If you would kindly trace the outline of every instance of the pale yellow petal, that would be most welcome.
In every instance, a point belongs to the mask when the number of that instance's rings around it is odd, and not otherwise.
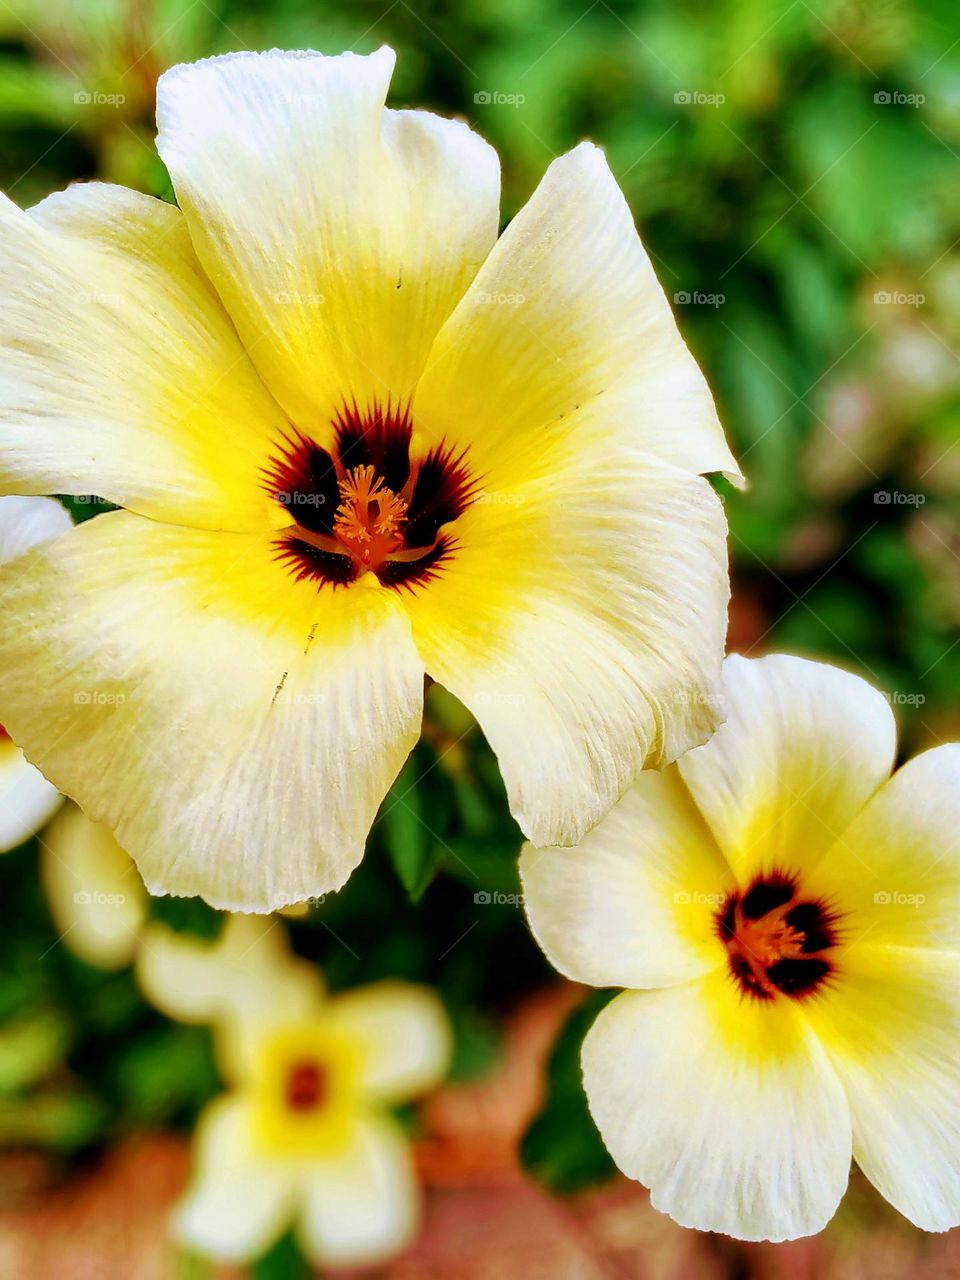
[[[843,939],[847,947],[884,944],[960,951],[960,744],[945,744],[917,756],[902,767],[877,792],[809,877],[810,893],[833,903],[842,911]]]
[[[397,981],[383,981],[343,993],[330,1000],[325,1009],[325,1022],[357,1048],[359,1059],[359,1086],[366,1097],[389,1103],[405,1102],[439,1085],[446,1074],[452,1049],[452,1035],[450,1023],[439,996],[431,989]]]
[[[362,857],[366,836],[381,801],[420,732],[423,674],[398,598],[375,584],[340,591],[292,576],[270,535],[214,533],[162,525],[122,511],[100,516],[0,572],[0,610],[9,624],[0,635],[0,663],[7,675],[0,693],[0,717],[31,759],[94,820],[106,822],[136,862],[151,893],[200,894],[215,906],[261,912],[328,892],[342,885]]]
[[[788,999],[769,1003],[744,999],[726,972],[718,972],[695,982],[663,990],[623,993],[604,1009],[584,1041],[583,1054],[584,1084],[592,1114],[607,1146],[621,1170],[650,1188],[652,1204],[682,1225],[751,1240],[785,1240],[819,1232],[833,1216],[847,1185],[851,1156],[851,1122],[847,1101],[836,1073],[797,1008]]]
[[[960,1224],[960,1053],[960,954],[861,943],[841,956],[838,980],[826,986],[811,1004],[810,1021],[846,1090],[853,1120],[854,1152],[858,1165],[883,1195],[916,1226],[928,1231],[945,1231]]]
[[[731,655],[724,665],[726,720],[712,740],[680,760],[680,772],[725,854],[742,882],[757,873],[778,869],[787,873],[813,866],[839,838],[876,789],[889,777],[896,751],[896,725],[885,697],[862,679],[832,666],[780,654],[754,660]]]
[[[302,429],[323,430],[344,402],[403,401],[410,397],[437,330],[452,310],[495,240],[498,225],[499,167],[495,152],[464,124],[420,112],[383,110],[395,55],[387,47],[369,56],[274,52],[233,54],[171,69],[158,85],[158,147],[169,169],[198,253],[267,384]]]
[[[79,809],[69,804],[58,814],[42,837],[41,867],[48,904],[63,945],[90,965],[106,969],[121,968],[132,961],[148,911],[147,895],[133,862],[106,827],[90,822]]]
[[[416,424],[422,438],[431,443],[441,439],[469,449],[473,464],[494,490],[542,474],[594,450],[604,455],[618,440],[687,471],[740,473],[726,444],[706,382],[678,332],[670,308],[635,229],[630,211],[600,149],[586,142],[553,163],[527,205],[510,224],[438,338],[415,399]]]
[[[302,1207],[297,1232],[307,1255],[318,1265],[335,1267],[372,1265],[386,1260],[412,1242],[419,1216],[418,1189],[408,1143],[394,1120],[371,1115],[356,1118],[355,1139],[337,1155],[313,1161],[301,1180]]]
[[[724,962],[724,950],[717,933],[716,917],[732,884],[729,868],[673,767],[660,773],[646,772],[580,844],[571,849],[538,849],[527,844],[519,861],[525,905],[531,930],[554,967],[571,979],[599,987],[649,988],[675,984],[708,972]]]
[[[0,484],[12,492],[96,495],[151,516],[211,528],[248,529],[276,526],[289,520],[267,493],[260,476],[288,423],[258,379],[214,291],[198,265],[179,209],[150,197],[101,183],[75,185],[25,213],[0,196],[0,238],[7,262],[0,290],[0,330],[6,350],[0,380]]]
[[[298,1202],[296,1173],[289,1164],[266,1157],[256,1146],[250,1105],[242,1095],[224,1095],[211,1103],[200,1119],[195,1138],[195,1167],[190,1184],[176,1208],[173,1220],[173,1236],[182,1244],[206,1256],[230,1262],[250,1262],[266,1252],[292,1222]]]
[[[621,450],[584,458],[560,473],[474,502],[452,527],[458,545],[435,580],[406,599],[415,639],[427,671],[473,711],[498,757],[513,812],[525,834],[537,845],[574,844],[607,812],[645,766],[661,766],[711,736],[721,716],[719,684],[729,591],[723,509],[706,481],[642,454]]]

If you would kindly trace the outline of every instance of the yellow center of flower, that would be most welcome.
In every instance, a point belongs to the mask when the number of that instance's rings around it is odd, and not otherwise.
[[[371,465],[360,465],[349,471],[339,483],[340,504],[336,510],[333,528],[334,534],[349,552],[367,568],[379,568],[403,542],[402,526],[407,512],[407,503],[384,484]]]
[[[361,1105],[359,1081],[361,1057],[357,1045],[319,1024],[285,1026],[266,1037],[260,1048],[254,1090],[256,1138],[262,1148],[275,1154],[316,1155],[343,1146],[349,1139]]]
[[[836,915],[824,903],[800,898],[796,877],[772,873],[757,878],[744,893],[735,893],[728,898],[716,916],[717,932],[727,950],[730,972],[745,994],[761,1000],[769,1000],[781,995],[800,998],[811,994],[823,985],[835,968],[830,954],[836,943]]]

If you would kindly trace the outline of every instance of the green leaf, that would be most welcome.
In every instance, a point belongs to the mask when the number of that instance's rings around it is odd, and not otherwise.
[[[567,1019],[552,1049],[547,1070],[547,1091],[543,1106],[528,1128],[521,1142],[520,1153],[523,1164],[549,1191],[561,1194],[574,1192],[607,1180],[615,1173],[615,1166],[603,1143],[590,1115],[582,1083],[580,1052],[585,1035],[599,1013],[616,993],[609,991],[597,991],[588,996]]]
[[[150,913],[152,918],[159,920],[178,932],[192,933],[204,938],[213,939],[219,936],[226,916],[210,906],[199,897],[184,898],[168,897],[150,897]]]
[[[439,863],[438,851],[423,814],[423,794],[420,782],[420,766],[416,756],[411,756],[400,773],[384,802],[379,819],[379,825],[386,842],[387,855],[401,883],[414,902],[418,902],[432,880]]]
[[[281,1238],[267,1253],[252,1265],[249,1270],[251,1280],[309,1280],[313,1273],[301,1253],[291,1232]]]

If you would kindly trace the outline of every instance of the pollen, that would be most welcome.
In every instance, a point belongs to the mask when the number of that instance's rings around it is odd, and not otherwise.
[[[402,542],[402,528],[407,512],[407,503],[384,484],[372,465],[361,465],[348,472],[339,483],[340,504],[335,514],[333,533],[347,548],[364,563],[372,567],[378,567]]]

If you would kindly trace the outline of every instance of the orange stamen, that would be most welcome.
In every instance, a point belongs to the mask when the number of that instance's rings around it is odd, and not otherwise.
[[[341,502],[335,515],[333,531],[349,551],[366,566],[376,569],[402,542],[401,527],[407,513],[407,503],[384,484],[371,465],[361,465],[347,472],[339,484]]]

